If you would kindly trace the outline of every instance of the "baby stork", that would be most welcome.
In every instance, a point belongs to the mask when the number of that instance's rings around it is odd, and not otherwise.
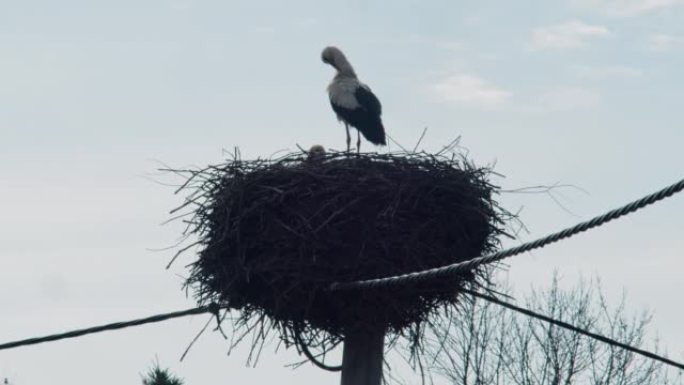
[[[360,132],[367,140],[376,145],[386,145],[385,131],[381,119],[381,106],[380,102],[367,85],[359,81],[353,68],[340,49],[329,45],[322,52],[322,61],[332,66],[337,70],[337,74],[327,88],[332,108],[336,114],[338,119],[345,124],[347,136],[347,151],[350,151],[351,138],[349,131],[349,125],[357,129],[357,152],[360,151]]]

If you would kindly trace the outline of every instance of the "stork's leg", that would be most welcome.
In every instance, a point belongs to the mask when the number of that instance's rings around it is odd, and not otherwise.
[[[347,139],[347,152],[350,152],[350,149],[351,139],[348,125],[346,122],[345,124]]]
[[[360,146],[361,142],[360,137],[360,133],[357,129],[357,153],[360,153]]]

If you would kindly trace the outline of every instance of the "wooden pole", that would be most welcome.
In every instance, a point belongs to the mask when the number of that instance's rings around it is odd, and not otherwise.
[[[353,330],[346,333],[344,342],[342,366],[341,381],[341,385],[381,385],[382,375],[384,341],[385,329],[378,329],[369,331],[361,331]]]

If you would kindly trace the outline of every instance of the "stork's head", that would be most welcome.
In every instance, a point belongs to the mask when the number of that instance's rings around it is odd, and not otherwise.
[[[346,58],[342,51],[336,47],[332,46],[328,46],[322,51],[321,58],[323,62],[329,64],[338,70],[339,76],[357,77],[351,65]]]
[[[321,58],[324,63],[332,65],[333,67],[337,67],[340,60],[344,58],[344,55],[341,50],[336,47],[332,46],[328,46],[322,51]]]

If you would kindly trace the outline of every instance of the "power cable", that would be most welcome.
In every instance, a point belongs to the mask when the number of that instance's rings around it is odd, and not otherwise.
[[[626,350],[640,355],[678,368],[684,370],[684,364],[676,362],[660,355],[631,346],[612,339],[586,330],[562,321],[554,319],[527,309],[505,302],[494,297],[466,289],[461,289],[462,292],[466,293],[526,315],[535,318],[589,337],[613,346],[619,347]]]
[[[168,313],[160,314],[144,318],[121,322],[112,323],[98,326],[75,330],[67,332],[40,337],[26,339],[0,344],[0,350],[8,349],[54,341],[64,339],[79,337],[85,335],[98,333],[110,330],[114,330],[146,324],[160,322],[175,318],[206,313],[210,313],[217,314],[220,308],[217,304],[209,304],[211,305],[202,306],[190,309]]]

